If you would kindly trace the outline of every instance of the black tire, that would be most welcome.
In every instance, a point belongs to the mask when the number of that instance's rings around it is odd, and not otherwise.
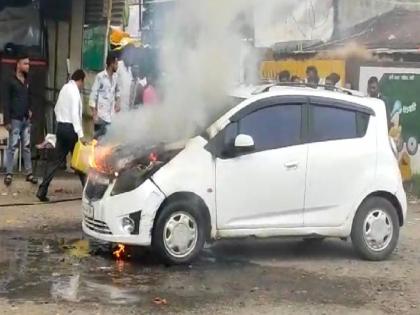
[[[399,228],[400,228],[398,215],[396,210],[392,203],[385,199],[380,197],[372,197],[367,200],[361,205],[356,214],[354,219],[351,233],[351,237],[354,248],[361,258],[372,261],[379,261],[384,260],[389,257],[396,247],[399,237]],[[392,227],[393,232],[390,240],[387,246],[381,250],[374,250],[368,245],[364,235],[365,231],[365,220],[369,215],[377,210],[381,210],[387,214],[387,219]]]
[[[165,262],[169,264],[187,264],[192,262],[199,254],[203,248],[206,240],[206,225],[207,227],[206,217],[204,213],[205,210],[200,208],[196,202],[192,202],[187,199],[178,199],[170,202],[163,207],[155,221],[152,238],[152,246],[154,250],[163,260]],[[164,240],[164,231],[166,223],[170,219],[172,214],[181,212],[189,214],[195,220],[197,227],[197,240],[193,249],[189,254],[184,257],[179,257],[175,256],[166,248]]]

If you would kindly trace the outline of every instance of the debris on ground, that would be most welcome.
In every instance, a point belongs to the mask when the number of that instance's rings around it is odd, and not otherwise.
[[[166,299],[163,299],[159,297],[155,297],[157,298],[154,298],[153,303],[156,305],[166,305],[168,304]]]
[[[71,256],[78,258],[84,258],[89,256],[90,250],[89,244],[88,240],[79,240],[67,245],[63,245],[62,248],[67,251],[67,253]]]

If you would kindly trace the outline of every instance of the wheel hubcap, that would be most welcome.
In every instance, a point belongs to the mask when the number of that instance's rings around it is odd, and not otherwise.
[[[371,250],[376,251],[382,251],[388,246],[391,241],[393,233],[393,227],[392,222],[387,213],[382,210],[373,210],[366,218],[364,224],[364,237],[367,245]]]
[[[193,250],[197,242],[198,237],[197,224],[194,218],[188,213],[180,211],[172,214],[169,218],[165,225],[163,236],[164,244],[166,249],[169,253],[175,257],[180,258],[188,256]]]
[[[417,146],[417,142],[416,138],[412,137],[410,137],[407,142],[407,146],[409,151],[412,152],[414,152],[415,151]]]

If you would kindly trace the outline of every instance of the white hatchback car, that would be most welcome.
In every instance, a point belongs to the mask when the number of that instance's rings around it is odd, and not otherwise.
[[[407,204],[396,156],[396,150],[387,133],[385,104],[380,100],[309,88],[285,87],[274,86],[259,94],[245,93],[236,96],[246,97],[214,123],[205,133],[189,140],[182,149],[157,151],[150,156],[145,152],[143,160],[108,175],[94,170],[90,175],[83,197],[83,229],[86,234],[101,241],[153,247],[169,263],[188,263],[196,257],[207,241],[231,238],[297,236],[313,239],[322,239],[326,237],[351,238],[357,252],[364,258],[370,260],[383,260],[391,254],[397,245],[400,227],[405,223]]]

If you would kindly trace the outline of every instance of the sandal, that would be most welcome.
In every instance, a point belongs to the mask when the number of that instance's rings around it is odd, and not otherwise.
[[[26,181],[32,183],[30,184],[34,184],[34,185],[38,183],[38,179],[33,176],[33,174],[28,174],[26,177]]]
[[[12,183],[13,179],[13,175],[11,174],[7,174],[5,178],[4,179],[4,183],[6,186],[10,186]]]

